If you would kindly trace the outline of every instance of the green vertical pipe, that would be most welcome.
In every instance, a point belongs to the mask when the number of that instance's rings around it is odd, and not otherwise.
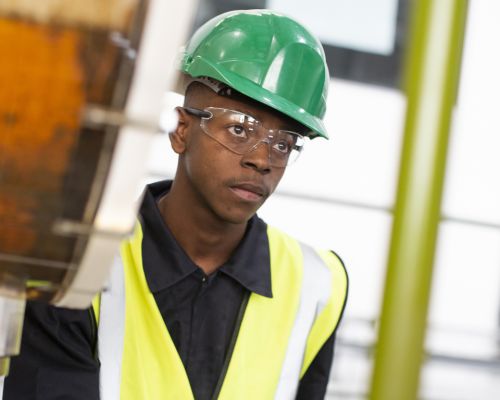
[[[422,359],[436,239],[439,220],[451,116],[456,97],[467,10],[467,0],[413,0],[412,5],[410,33],[405,69],[407,100],[407,110],[400,170],[382,310],[370,395],[370,400],[411,400],[417,398]]]

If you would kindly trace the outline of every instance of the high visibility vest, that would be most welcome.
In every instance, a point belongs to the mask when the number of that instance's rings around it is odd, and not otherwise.
[[[318,252],[272,227],[268,227],[267,233],[269,241],[273,298],[268,298],[251,292],[225,373],[213,398],[233,400],[238,399],[294,399],[300,379],[305,373],[318,352],[337,326],[343,310],[347,292],[347,275],[342,263],[331,251]],[[174,399],[181,400],[194,398],[185,369],[146,281],[142,261],[142,227],[137,223],[134,235],[122,244],[120,254],[113,266],[109,289],[102,293],[99,312],[98,345],[101,364],[100,388],[102,400]]]

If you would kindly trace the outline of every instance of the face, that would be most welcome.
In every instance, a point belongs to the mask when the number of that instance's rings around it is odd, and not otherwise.
[[[206,134],[200,127],[200,119],[179,109],[179,125],[171,137],[173,149],[179,154],[179,162],[176,180],[182,179],[195,199],[195,204],[222,221],[236,224],[245,223],[250,219],[275,189],[284,174],[285,168],[272,167],[269,163],[269,146],[264,143],[259,144],[256,148],[244,155],[235,154]],[[208,88],[198,87],[195,96],[190,96],[188,105],[193,108],[220,107],[243,112],[261,121],[263,126],[269,129],[297,129],[296,123],[281,114],[247,98],[218,96]]]

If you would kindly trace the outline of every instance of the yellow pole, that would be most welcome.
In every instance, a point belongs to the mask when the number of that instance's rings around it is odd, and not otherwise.
[[[413,0],[412,5],[411,23],[405,74],[406,81],[407,109],[402,155],[381,317],[370,396],[370,400],[410,400],[418,398],[419,376],[422,359],[436,239],[437,235],[451,116],[456,97],[467,10],[467,0]]]

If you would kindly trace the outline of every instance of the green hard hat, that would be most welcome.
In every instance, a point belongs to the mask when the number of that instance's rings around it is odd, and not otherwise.
[[[212,78],[255,100],[284,113],[312,130],[310,137],[329,137],[322,119],[326,110],[326,103],[329,81],[329,73],[323,49],[320,43],[312,34],[296,21],[288,17],[270,10],[246,10],[226,12],[208,21],[197,30],[185,47],[180,69],[193,78],[204,77]]]

